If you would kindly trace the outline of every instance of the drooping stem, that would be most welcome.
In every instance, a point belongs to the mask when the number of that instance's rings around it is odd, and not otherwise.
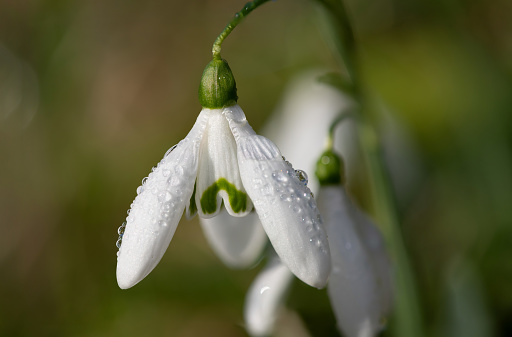
[[[381,150],[377,135],[369,120],[367,112],[368,107],[361,83],[356,61],[357,57],[356,41],[342,0],[316,0],[323,5],[329,18],[336,41],[336,48],[351,80],[353,88],[353,96],[360,106],[359,138],[368,170],[372,187],[373,202],[376,214],[389,247],[395,266],[395,279],[396,291],[395,311],[392,328],[396,337],[421,337],[425,335],[423,331],[419,298],[414,276],[409,259],[403,237],[396,207],[395,200],[387,170],[383,163]],[[333,130],[339,122],[335,120],[329,131],[331,141]]]
[[[358,117],[351,111],[345,111],[347,112],[342,112],[332,121],[330,126],[329,129],[327,143],[326,147],[329,151],[333,149],[334,139],[334,133],[337,126],[337,125],[348,118],[354,117]]]
[[[236,13],[234,17],[225,28],[215,41],[212,48],[212,55],[214,59],[220,59],[221,46],[224,40],[243,19],[246,16],[255,9],[261,5],[271,0],[255,0],[247,3],[244,6],[240,11]]]

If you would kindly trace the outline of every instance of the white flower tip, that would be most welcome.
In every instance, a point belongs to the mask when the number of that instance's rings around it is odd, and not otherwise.
[[[304,282],[309,285],[316,288],[321,289],[325,288],[328,282],[329,277],[331,270],[330,255],[328,255],[324,260],[317,263],[316,268],[311,268],[300,274],[296,273],[296,276]]]
[[[129,268],[128,266],[118,263],[116,274],[118,286],[122,289],[128,289],[132,287],[141,281],[145,276],[141,269]]]

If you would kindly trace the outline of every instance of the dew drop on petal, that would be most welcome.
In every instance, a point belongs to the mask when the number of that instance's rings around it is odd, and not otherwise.
[[[122,236],[124,234],[125,230],[125,224],[127,223],[123,223],[123,225],[118,228],[118,235]]]
[[[308,181],[308,177],[305,171],[301,170],[296,170],[295,173],[300,182],[306,186],[307,186]]]
[[[170,149],[167,150],[164,156],[165,157],[166,157],[175,149],[177,145],[172,146]]]
[[[175,173],[178,175],[183,175],[185,171],[183,166],[182,166],[179,165],[175,167]]]

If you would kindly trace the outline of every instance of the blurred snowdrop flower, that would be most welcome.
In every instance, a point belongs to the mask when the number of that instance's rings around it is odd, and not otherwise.
[[[328,295],[337,320],[339,330],[347,337],[375,337],[384,326],[385,320],[391,309],[393,297],[392,272],[382,235],[369,218],[353,204],[345,189],[341,173],[343,165],[339,157],[331,151],[326,151],[319,160],[316,173],[319,178],[318,206],[324,219],[324,224],[327,231],[331,253],[332,270],[327,287]],[[272,333],[276,318],[291,284],[291,272],[275,258],[258,276],[250,287],[245,304],[245,317],[246,329],[252,337],[268,336]],[[273,289],[267,296],[257,294],[266,288]]]
[[[321,157],[317,164],[317,175],[321,185],[318,195],[318,204],[325,221],[325,227],[328,234],[332,259],[332,270],[327,289],[339,328],[346,337],[369,337],[376,336],[381,329],[391,308],[393,293],[391,267],[386,251],[382,235],[369,218],[358,208],[351,201],[343,185],[343,163],[337,155],[328,149]]]
[[[308,172],[314,172],[319,151],[325,147],[326,134],[333,120],[343,111],[348,110],[355,104],[349,97],[330,85],[318,81],[327,72],[320,70],[310,70],[299,75],[291,81],[280,103],[262,131],[264,135],[273,140],[278,147],[285,153],[288,160]],[[347,160],[346,174],[349,179],[358,171],[359,159],[356,121],[347,118],[343,123],[339,124],[334,133],[334,149]],[[311,179],[307,186],[315,193],[318,189],[318,183],[315,179]]]
[[[137,190],[137,196],[131,206],[126,224],[121,226],[117,268],[117,278],[119,286],[124,289],[132,287],[150,273],[160,260],[168,246],[185,209],[188,218],[197,214],[205,219],[218,215],[223,203],[227,212],[233,216],[247,216],[254,206],[265,231],[280,258],[297,277],[311,286],[325,287],[330,270],[330,255],[326,236],[316,204],[302,178],[282,156],[275,144],[265,137],[257,135],[248,123],[242,109],[236,104],[237,98],[235,80],[227,63],[219,58],[210,62],[204,70],[199,91],[200,102],[203,108],[189,134],[177,145],[170,149]]]
[[[244,314],[246,329],[250,335],[254,337],[267,336],[271,334],[287,293],[293,280],[293,275],[287,267],[275,256],[257,277],[253,282],[247,294],[245,303]]]

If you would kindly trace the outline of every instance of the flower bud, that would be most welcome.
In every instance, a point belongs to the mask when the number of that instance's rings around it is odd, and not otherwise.
[[[317,161],[315,173],[318,179],[321,186],[332,185],[337,185],[344,184],[344,164],[342,159],[331,150],[327,150],[319,157],[321,158]]]
[[[199,100],[202,107],[212,109],[217,109],[236,104],[238,98],[235,80],[228,64],[225,60],[219,58],[217,59],[213,59],[204,69],[199,88]]]

